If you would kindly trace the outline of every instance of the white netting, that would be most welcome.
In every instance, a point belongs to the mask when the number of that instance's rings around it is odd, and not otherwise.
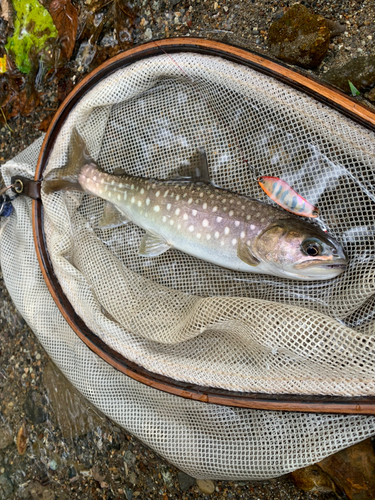
[[[200,147],[206,148],[211,176],[215,183],[229,190],[267,201],[242,158],[243,153],[262,174],[282,177],[311,202],[319,205],[323,222],[348,251],[350,266],[338,279],[307,283],[261,275],[229,271],[175,250],[150,259],[137,255],[143,230],[133,224],[103,231],[97,226],[103,211],[103,200],[75,192],[44,195],[45,225],[48,246],[55,272],[69,300],[88,326],[112,348],[151,371],[196,384],[232,390],[277,393],[352,395],[374,394],[375,384],[373,359],[375,322],[369,307],[374,299],[375,284],[373,186],[375,159],[375,135],[306,96],[250,69],[217,58],[190,54],[175,54],[172,60],[165,55],[143,60],[116,72],[97,85],[78,103],[65,122],[50,156],[46,171],[63,166],[67,160],[74,126],[84,138],[91,155],[103,170],[110,172],[119,167],[134,176],[166,178]]]
[[[333,281],[307,283],[228,271],[173,250],[151,260],[138,256],[137,251],[142,231],[133,224],[105,231],[97,228],[104,202],[80,193],[57,193],[43,197],[48,248],[58,279],[77,312],[97,335],[126,357],[155,372],[189,382],[235,390],[280,393],[360,395],[374,394],[374,242],[373,198],[375,146],[374,135],[304,95],[255,72],[220,59],[189,54],[173,55],[174,59],[195,80],[195,88],[166,55],[140,62],[115,73],[91,90],[74,109],[64,125],[50,157],[48,170],[65,164],[72,128],[77,127],[101,168],[110,172],[120,166],[132,175],[165,178],[200,146],[206,148],[212,178],[223,187],[260,199],[264,199],[233,142],[232,132],[224,126],[212,109],[229,121],[245,154],[263,174],[281,176],[312,202],[319,205],[323,221],[348,252],[350,265],[345,273]],[[6,284],[16,305],[54,360],[78,389],[105,413],[186,472],[196,477],[257,479],[277,476],[316,461],[375,433],[374,417],[300,414],[229,408],[185,400],[146,387],[117,372],[91,352],[68,327],[50,296],[37,263],[32,234],[30,200],[20,197],[14,201],[15,213],[1,225],[1,263]],[[5,182],[18,173],[32,178],[41,141],[2,168]]]

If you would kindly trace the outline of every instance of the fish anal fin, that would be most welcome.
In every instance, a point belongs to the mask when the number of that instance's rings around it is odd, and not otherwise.
[[[259,259],[253,254],[250,248],[246,243],[245,241],[240,240],[237,247],[237,255],[239,259],[251,266],[255,267],[259,265],[260,263]]]
[[[178,171],[169,176],[168,180],[172,181],[189,182],[197,183],[198,182],[206,184],[212,184],[209,174],[207,158],[205,150],[203,148],[197,150],[178,170]]]
[[[118,209],[112,204],[107,201],[104,206],[102,218],[99,220],[98,227],[101,229],[108,229],[117,227],[126,224],[130,222],[129,218],[125,215]]]
[[[142,238],[139,248],[139,255],[145,257],[155,257],[167,251],[171,247],[164,238],[160,236],[155,233],[147,232]]]

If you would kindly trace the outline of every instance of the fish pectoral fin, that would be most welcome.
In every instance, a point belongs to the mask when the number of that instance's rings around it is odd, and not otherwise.
[[[260,260],[253,254],[249,246],[243,241],[239,241],[237,249],[237,256],[244,262],[251,266],[255,267],[259,265],[260,264]]]
[[[106,202],[104,206],[102,218],[99,220],[98,227],[101,229],[108,229],[117,227],[126,224],[130,222],[129,218],[116,208],[113,204]]]
[[[165,252],[171,247],[164,238],[156,234],[157,233],[147,232],[142,238],[139,248],[139,255],[145,257],[154,257],[160,255]]]
[[[206,184],[212,184],[209,173],[208,166],[207,158],[205,150],[203,148],[197,150],[190,158],[188,161],[179,168],[177,172],[168,177],[168,180],[186,182],[191,182],[196,183],[198,182]]]

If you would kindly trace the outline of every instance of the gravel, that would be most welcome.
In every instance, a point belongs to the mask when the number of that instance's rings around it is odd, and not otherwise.
[[[83,398],[77,403],[76,391],[52,366],[49,358],[14,306],[1,278],[0,285],[0,326],[1,330],[0,403],[0,499],[109,499],[225,499],[335,499],[336,495],[310,494],[298,490],[288,477],[262,482],[237,482],[215,481],[206,484],[205,493],[194,479],[169,464],[133,437],[98,412]],[[191,36],[213,39],[240,46],[268,56],[267,35],[271,23],[280,17],[292,2],[265,0],[228,0],[224,1],[198,0],[145,0],[139,4],[134,37],[136,45],[152,40],[166,37]],[[328,53],[319,68],[305,72],[324,79],[324,73],[345,63],[358,56],[375,55],[375,5],[371,0],[359,1],[313,1],[300,2],[322,16],[346,25],[345,32],[331,40]],[[38,110],[28,117],[18,117],[9,121],[9,127],[0,125],[0,162],[3,163],[17,154],[40,136],[41,114]],[[67,394],[64,404],[71,399],[86,416],[84,431],[68,434],[58,417],[74,422],[76,407],[66,410],[62,418],[59,412],[59,402],[50,398],[43,375],[46,370],[54,373]],[[26,453],[20,456],[14,441],[22,425],[26,426],[28,444]]]

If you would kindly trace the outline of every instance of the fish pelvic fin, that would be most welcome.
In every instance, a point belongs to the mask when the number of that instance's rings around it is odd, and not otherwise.
[[[70,145],[70,151],[68,155],[68,160],[64,166],[51,170],[44,178],[42,184],[43,191],[47,194],[62,190],[73,190],[84,191],[78,182],[78,176],[83,166],[90,163],[96,166],[95,161],[91,158],[84,140],[75,127],[72,133]]]
[[[139,248],[139,255],[145,257],[155,257],[167,251],[171,247],[164,238],[152,232],[147,232],[142,238]]]
[[[237,255],[239,259],[240,259],[247,264],[254,267],[258,266],[260,264],[260,260],[253,254],[250,248],[246,243],[247,242],[239,240],[237,248]]]

